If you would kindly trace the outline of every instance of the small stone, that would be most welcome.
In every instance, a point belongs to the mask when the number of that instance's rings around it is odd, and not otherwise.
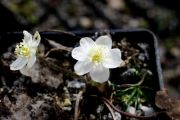
[[[7,52],[3,54],[3,58],[6,59],[12,58],[11,57],[12,53],[8,52]]]
[[[146,57],[143,53],[140,53],[138,57],[139,60],[144,61],[145,61]]]
[[[121,120],[121,114],[117,112],[114,112],[115,118],[115,120]],[[112,119],[112,116],[109,112],[108,117],[108,119]]]
[[[2,88],[0,88],[0,92],[3,92],[5,90]]]
[[[170,49],[171,54],[176,57],[179,58],[180,58],[180,48],[174,47]]]
[[[121,10],[125,8],[125,5],[124,0],[107,0],[109,6],[114,9],[119,10]]]
[[[151,107],[140,105],[140,109],[143,111],[145,116],[152,115],[150,114],[154,113],[154,109]]]
[[[134,68],[129,68],[129,69],[124,72],[123,72],[121,76],[125,77],[128,76],[126,77],[131,76],[135,74],[136,74],[137,70]]]
[[[139,43],[137,44],[142,50],[146,51],[144,50],[147,50],[148,46],[148,44],[144,43]]]
[[[95,115],[91,114],[90,115],[90,120],[95,120],[96,119]]]
[[[136,109],[134,107],[130,106],[129,106],[126,111],[131,114],[134,115],[136,115]]]
[[[67,107],[63,107],[63,110],[66,111],[71,111],[72,109],[73,108],[69,106]]]
[[[139,27],[139,21],[136,19],[133,19],[129,20],[129,26],[133,27],[134,28]]]
[[[83,82],[76,80],[72,80],[74,81],[68,81],[68,86],[67,84],[68,88],[77,88],[75,89],[85,88],[86,84]]]
[[[87,17],[81,17],[79,21],[80,25],[85,28],[90,28],[93,24],[91,19]]]
[[[101,113],[104,107],[101,105],[99,105],[96,110],[96,111],[98,114]]]

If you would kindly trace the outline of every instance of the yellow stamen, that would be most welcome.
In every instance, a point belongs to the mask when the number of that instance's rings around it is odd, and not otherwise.
[[[15,50],[15,54],[18,56],[29,57],[30,53],[29,47],[25,44],[22,42],[20,44],[16,46]]]
[[[90,58],[91,61],[96,64],[100,63],[102,60],[102,52],[98,49],[94,51],[92,51]]]
[[[95,62],[100,62],[101,58],[101,56],[99,52],[95,53],[92,57],[92,61]]]

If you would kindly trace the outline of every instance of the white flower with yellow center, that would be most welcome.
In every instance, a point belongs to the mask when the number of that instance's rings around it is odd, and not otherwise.
[[[10,65],[10,69],[13,70],[19,70],[25,67],[28,68],[32,67],[36,60],[36,54],[37,48],[40,42],[41,37],[40,36],[39,32],[36,31],[33,37],[30,33],[26,32],[28,31],[23,31],[24,37],[22,42],[19,43],[21,44],[16,45],[15,52],[15,53],[17,57],[17,59]]]
[[[89,72],[90,72],[91,79],[97,82],[102,83],[108,80],[109,78],[109,68],[114,68],[118,67],[121,63],[122,61],[121,56],[121,52],[118,48],[112,49],[112,41],[110,37],[106,35],[105,36],[101,36],[94,41],[91,38],[87,37],[81,39],[80,42],[80,46],[73,49],[72,52],[72,57],[79,61],[75,64],[74,68],[75,72],[79,75],[83,75]]]

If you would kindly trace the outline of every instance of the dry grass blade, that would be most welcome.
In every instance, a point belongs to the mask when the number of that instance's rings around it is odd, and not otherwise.
[[[79,112],[80,112],[79,109],[79,103],[83,93],[83,91],[80,91],[77,96],[76,100],[75,107],[74,120],[78,120]]]
[[[64,50],[70,52],[72,51],[72,47],[67,47],[63,45],[52,40],[46,39],[48,42],[53,48],[48,51],[44,56],[44,57],[48,57],[48,55],[52,52]]]
[[[106,105],[110,112],[113,119],[114,120],[116,120],[115,114],[113,109],[111,107],[107,102],[103,101],[104,104]]]

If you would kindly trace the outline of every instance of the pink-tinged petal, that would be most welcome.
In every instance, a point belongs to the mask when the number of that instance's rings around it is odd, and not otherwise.
[[[105,35],[103,36],[101,36],[96,39],[95,43],[98,45],[102,45],[106,46],[110,49],[112,46],[112,40],[109,36]]]
[[[86,50],[85,50],[81,47],[77,47],[73,49],[71,53],[72,57],[77,60],[82,61],[84,61],[87,57]]]
[[[115,68],[119,66],[120,66],[120,65],[123,61],[121,58],[121,51],[119,49],[115,48],[116,49],[111,49],[107,55],[106,53],[106,56],[104,60],[103,61],[103,66],[107,68]]]
[[[93,68],[90,72],[91,79],[99,83],[101,83],[106,82],[109,78],[110,72],[109,74],[109,69],[99,65],[100,66],[93,67]]]
[[[23,41],[26,43],[31,43],[32,41],[32,35],[28,32],[24,30],[23,32],[24,36]]]
[[[95,43],[92,39],[88,37],[83,37],[85,38],[81,38],[80,42],[80,46],[85,50],[86,50],[93,47],[95,44]]]
[[[20,70],[21,69],[27,64],[28,60],[27,58],[23,57],[19,57],[10,65],[10,69],[13,70]]]
[[[92,68],[93,64],[91,62],[85,61],[78,61],[75,65],[74,67],[75,73],[79,75],[83,75],[89,72]]]
[[[32,67],[34,64],[36,60],[36,56],[34,55],[32,55],[28,60],[27,67],[28,69]]]

